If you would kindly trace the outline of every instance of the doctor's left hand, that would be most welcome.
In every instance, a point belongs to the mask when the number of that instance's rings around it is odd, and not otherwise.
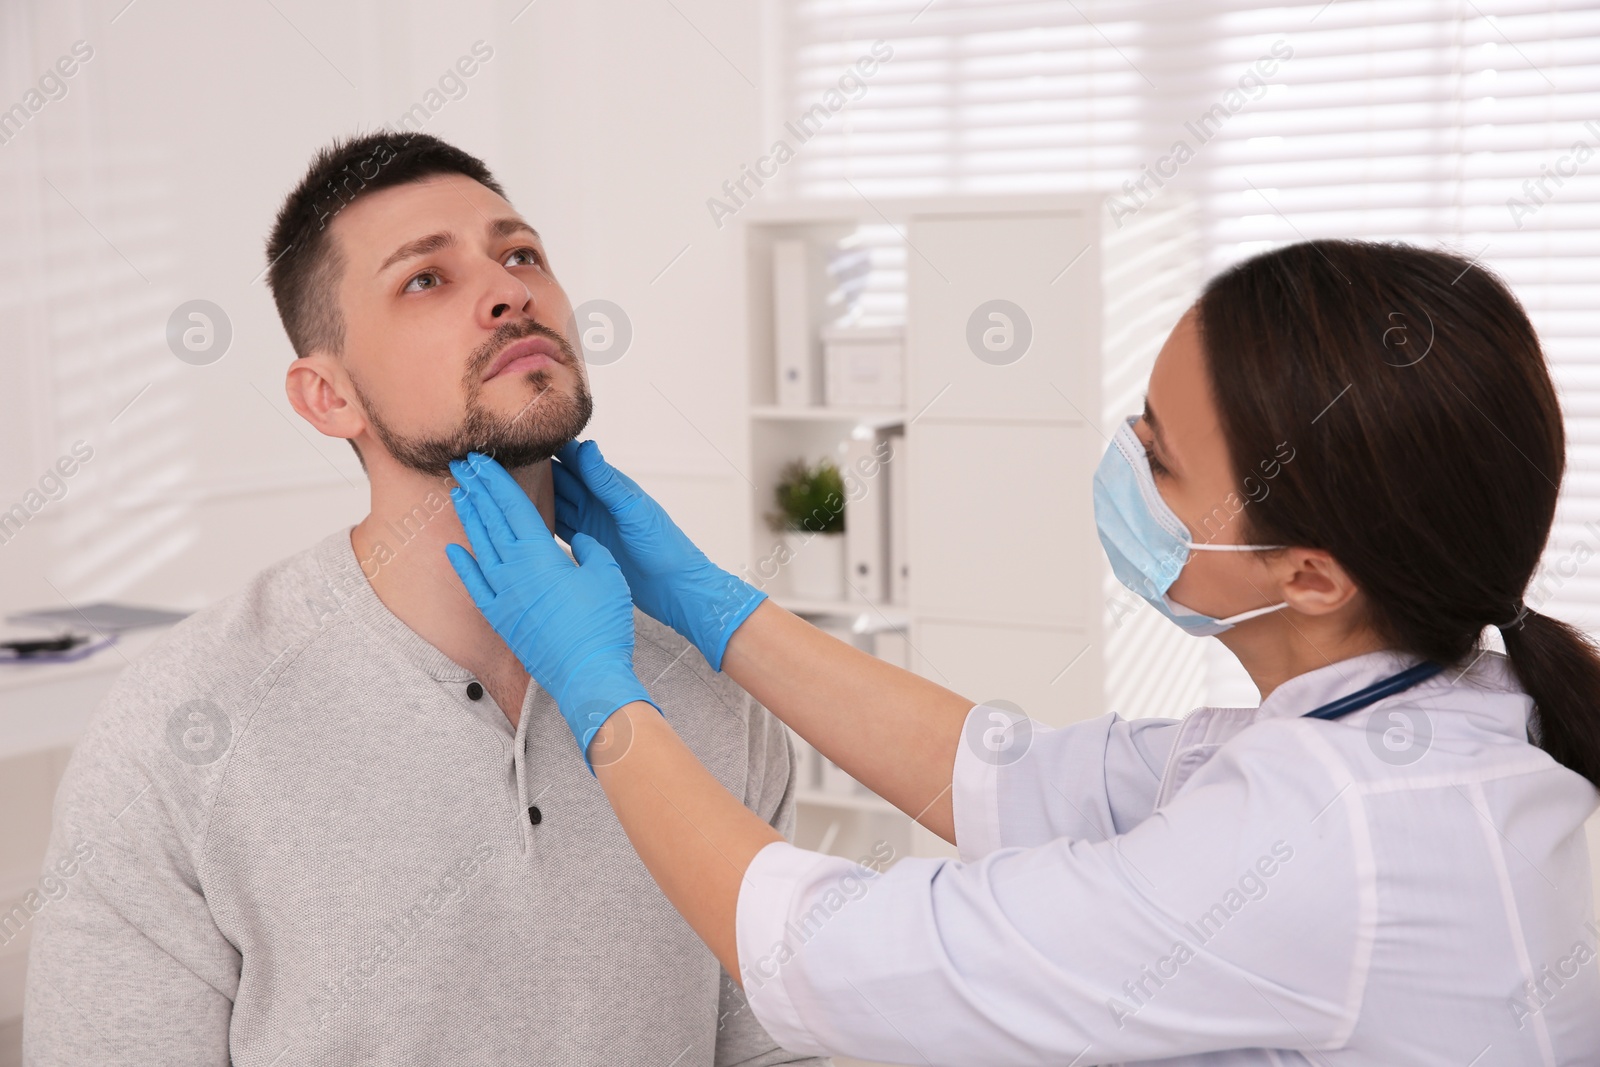
[[[570,542],[577,565],[560,548],[538,511],[514,479],[494,459],[474,452],[450,465],[460,485],[451,490],[452,501],[473,548],[471,555],[459,544],[446,545],[446,555],[477,606],[537,683],[553,696],[592,772],[588,746],[605,719],[634,700],[655,704],[633,670],[634,629],[633,606],[625,578],[609,551],[592,537],[578,532]]]

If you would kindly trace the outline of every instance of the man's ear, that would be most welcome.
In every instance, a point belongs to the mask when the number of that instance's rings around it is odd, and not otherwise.
[[[1359,587],[1338,562],[1326,550],[1290,547],[1275,554],[1267,561],[1283,599],[1287,601],[1291,610],[1308,615],[1329,615],[1341,609],[1359,594]]]
[[[324,350],[314,350],[307,355],[294,360],[287,371],[285,384],[286,394],[291,406],[307,421],[326,436],[350,439],[357,437],[366,429],[367,423],[358,405],[352,402],[348,378],[340,362]]]

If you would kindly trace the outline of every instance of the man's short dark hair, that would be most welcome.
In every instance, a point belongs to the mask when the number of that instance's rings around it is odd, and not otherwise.
[[[345,263],[329,236],[328,225],[340,210],[368,193],[442,174],[461,174],[505,197],[504,191],[481,160],[429,134],[383,131],[336,141],[318,152],[300,183],[284,200],[267,244],[268,282],[282,321],[297,357],[304,357],[317,347],[339,354],[343,347],[343,323],[337,300],[337,287]]]
[[[337,355],[344,350],[344,323],[337,295],[345,263],[327,228],[338,212],[368,193],[442,174],[459,174],[478,182],[505,198],[504,191],[481,160],[429,134],[382,131],[335,141],[318,152],[298,186],[287,196],[279,212],[266,246],[268,283],[281,320],[298,359],[320,348]]]

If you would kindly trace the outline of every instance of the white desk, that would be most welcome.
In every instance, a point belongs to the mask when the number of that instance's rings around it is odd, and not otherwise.
[[[0,844],[0,909],[8,909],[37,883],[49,832],[54,789],[68,755],[119,673],[140,657],[168,629],[164,625],[124,633],[115,645],[72,663],[0,664],[0,794],[10,823]],[[0,1067],[20,1064],[20,1028],[29,930],[0,948]]]
[[[163,626],[139,629],[121,635],[117,643],[85,659],[71,663],[33,664],[0,663],[0,760],[46,750],[72,746],[79,738],[91,715],[119,673],[169,629]]]

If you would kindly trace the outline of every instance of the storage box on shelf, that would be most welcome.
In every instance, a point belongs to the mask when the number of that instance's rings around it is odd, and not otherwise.
[[[1093,532],[1091,477],[1117,419],[1137,411],[1150,364],[1166,333],[1198,290],[1200,262],[1193,204],[1176,194],[1151,203],[1118,225],[1097,194],[751,204],[744,225],[749,366],[751,572],[779,602],[865,648],[977,701],[1006,700],[1046,725],[1061,726],[1114,708],[1163,711],[1200,698],[1205,673],[1199,649],[1114,585]],[[804,601],[786,595],[783,554],[765,521],[779,469],[791,459],[825,457],[846,472],[847,595],[841,604]],[[822,757],[810,754],[814,774],[800,794],[802,844],[858,857],[864,835],[894,836],[921,852],[935,839],[879,799],[848,788],[824,789]]]
[[[904,332],[902,326],[877,326],[873,327],[831,325],[822,328],[824,395],[829,408],[900,409],[904,404]]]

